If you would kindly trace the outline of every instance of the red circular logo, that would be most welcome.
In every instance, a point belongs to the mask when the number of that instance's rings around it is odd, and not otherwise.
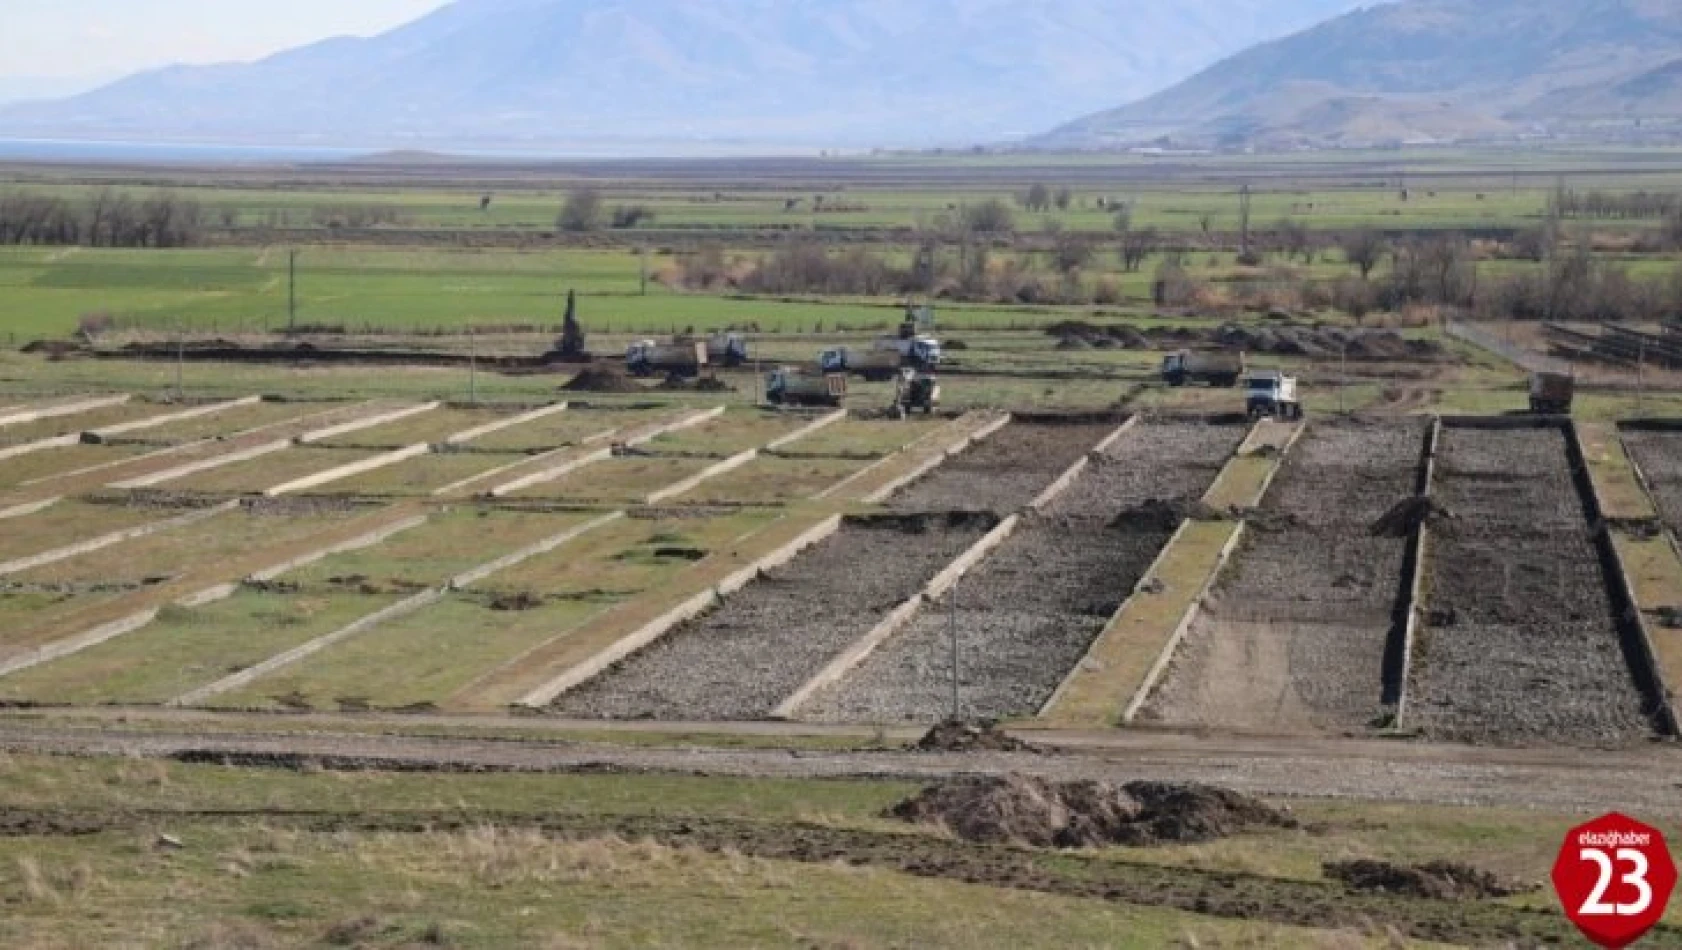
[[[1569,830],[1552,870],[1553,886],[1567,916],[1590,941],[1609,950],[1620,950],[1642,937],[1661,919],[1677,881],[1677,869],[1661,831],[1621,814],[1613,813]]]

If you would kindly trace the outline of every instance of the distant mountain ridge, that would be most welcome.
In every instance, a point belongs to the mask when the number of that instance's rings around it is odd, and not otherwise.
[[[1394,144],[1399,142],[1515,138],[1549,134],[1628,135],[1637,120],[1682,128],[1682,4],[1674,0],[1403,0],[1348,13],[1306,31],[1241,52],[1160,93],[1068,123],[1032,142],[1045,148],[1097,148],[1148,143],[1203,147]]]
[[[394,148],[580,141],[730,140],[837,145],[969,144],[1036,132],[1057,115],[1074,115],[1151,92],[1228,53],[1354,7],[1358,0],[1181,0],[1175,3],[1125,5],[1109,0],[797,0],[461,0],[377,37],[328,39],[253,63],[151,70],[68,100],[0,108],[0,135],[342,143]]]

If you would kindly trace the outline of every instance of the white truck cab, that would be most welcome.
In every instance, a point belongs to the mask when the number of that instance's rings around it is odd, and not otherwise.
[[[1302,407],[1299,399],[1297,379],[1277,371],[1253,371],[1246,376],[1246,413],[1251,419],[1268,416],[1282,420],[1302,418]]]

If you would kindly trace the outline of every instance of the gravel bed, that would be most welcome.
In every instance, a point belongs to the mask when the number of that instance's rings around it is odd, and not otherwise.
[[[1105,454],[1094,458],[1089,468],[1047,508],[1053,516],[1113,518],[1119,512],[1151,500],[1170,501],[1195,501],[1205,493],[1249,431],[1245,425],[1213,425],[1195,422],[1139,423]]]
[[[1012,422],[957,456],[942,463],[928,475],[898,492],[887,504],[897,511],[938,511],[957,510],[990,511],[1004,515],[1014,513],[1033,501],[1049,484],[1118,427],[1118,423],[1061,424]]]
[[[1662,519],[1673,532],[1682,531],[1682,432],[1635,430],[1623,430],[1621,437],[1628,453],[1650,482],[1655,501]]]
[[[839,531],[731,597],[720,608],[677,628],[652,645],[554,702],[558,714],[583,718],[640,718],[705,720],[762,719],[892,609],[911,597],[947,564],[989,530],[991,519],[979,517],[911,516],[851,520]]]
[[[927,606],[912,622],[833,689],[822,692],[802,711],[802,718],[824,721],[862,721],[933,720],[950,713],[950,638],[952,602],[957,604],[961,711],[964,716],[995,718],[1035,714],[1081,657],[1170,537],[1170,532],[1140,532],[1032,517],[941,603]]]
[[[1246,432],[1243,426],[1166,423],[1135,426],[1107,457],[1098,459],[1041,515],[1026,515],[1017,531],[959,584],[955,592],[959,648],[960,705],[964,716],[1003,717],[1035,714],[1085,652],[1172,536],[1175,525],[1111,527],[1118,515],[1145,502],[1196,499],[1205,492]],[[931,605],[838,685],[815,696],[801,717],[829,721],[927,721],[950,713],[950,635],[954,610],[950,602]]]
[[[1286,460],[1260,508],[1281,517],[1252,522],[1200,620],[1187,634],[1159,688],[1140,714],[1145,719],[1170,723],[1279,732],[1341,732],[1366,728],[1377,719],[1383,699],[1383,661],[1395,604],[1402,589],[1406,538],[1373,536],[1370,525],[1414,491],[1425,432],[1424,421],[1313,423]]]
[[[1408,722],[1433,737],[1471,741],[1605,745],[1648,739],[1653,731],[1622,650],[1603,575],[1591,540],[1580,498],[1571,482],[1563,435],[1555,430],[1480,430],[1448,428],[1442,435],[1436,492],[1455,518],[1432,530],[1429,560],[1429,622],[1418,631],[1410,674]]]

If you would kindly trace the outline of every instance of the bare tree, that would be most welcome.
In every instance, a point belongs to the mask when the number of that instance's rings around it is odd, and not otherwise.
[[[1018,196],[1019,203],[1026,209],[1032,211],[1043,211],[1051,208],[1051,194],[1049,188],[1044,183],[1033,183],[1024,195]]]
[[[1056,206],[1059,210],[1068,210],[1072,203],[1073,199],[1073,195],[1071,189],[1065,186],[1058,189],[1053,199]]]
[[[1344,235],[1340,242],[1340,246],[1347,262],[1358,270],[1363,281],[1369,279],[1372,271],[1383,258],[1387,249],[1384,237],[1374,229],[1363,229]]]
[[[1094,252],[1091,240],[1082,234],[1065,230],[1057,221],[1049,221],[1046,229],[1052,236],[1052,259],[1057,270],[1065,275],[1069,275],[1085,267],[1092,259]]]
[[[1159,235],[1154,227],[1135,230],[1130,230],[1122,234],[1120,248],[1120,257],[1124,270],[1128,272],[1137,272],[1144,262],[1159,244]]]
[[[1313,242],[1308,229],[1300,223],[1288,218],[1279,220],[1275,227],[1282,248],[1288,258],[1295,256],[1303,257],[1305,263],[1311,263],[1313,255]]]
[[[966,205],[960,209],[961,226],[966,233],[976,235],[990,235],[1010,233],[1015,229],[1014,216],[1008,206],[998,199],[989,199],[975,205]]]
[[[555,223],[560,230],[572,232],[589,232],[599,228],[602,215],[602,198],[600,192],[592,187],[585,186],[571,190]]]

